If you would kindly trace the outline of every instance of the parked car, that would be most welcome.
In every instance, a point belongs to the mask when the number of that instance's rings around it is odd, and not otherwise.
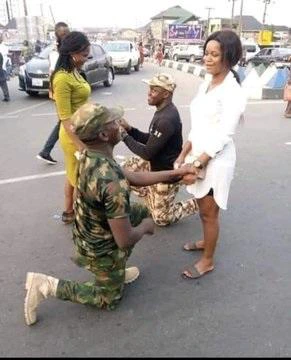
[[[20,68],[18,78],[19,76],[19,90],[25,91],[30,95],[36,95],[40,92],[48,92],[49,88],[49,55],[52,50],[53,52],[54,45],[49,45],[38,55],[34,57]],[[90,48],[90,53],[88,59],[82,68],[81,73],[91,86],[96,84],[103,83],[105,87],[110,87],[112,84],[115,76],[111,58],[100,45],[92,44]]]
[[[184,60],[188,61],[192,63],[196,61],[197,60],[201,60],[203,57],[204,52],[203,51],[203,45],[188,45],[182,44],[184,45],[178,45],[174,46],[171,52],[171,58],[175,61]]]
[[[248,60],[246,64],[252,63],[255,66],[262,64],[266,65],[267,66],[271,65],[271,64],[276,66],[278,68],[286,67],[290,67],[290,64],[291,48],[278,48],[268,47],[259,51],[255,56]]]
[[[104,45],[107,52],[112,58],[112,62],[115,70],[123,70],[129,75],[133,66],[135,71],[139,71],[140,63],[140,54],[137,47],[133,42],[124,40],[117,40],[115,41],[109,41]]]
[[[242,66],[246,65],[246,63],[258,53],[259,53],[260,49],[258,45],[255,43],[243,43],[242,45],[243,55],[240,61],[240,65]]]

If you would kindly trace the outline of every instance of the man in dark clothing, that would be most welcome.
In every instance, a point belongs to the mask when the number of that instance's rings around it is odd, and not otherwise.
[[[0,54],[0,86],[2,90],[4,97],[3,101],[9,102],[10,101],[9,88],[8,90],[7,79],[7,74],[3,67],[4,67],[3,61],[4,63],[4,58],[1,52]]]
[[[123,165],[125,169],[136,171],[151,171],[172,170],[175,160],[179,155],[182,148],[183,141],[182,136],[182,125],[179,113],[172,101],[173,93],[176,87],[174,79],[169,74],[159,74],[149,81],[145,81],[150,87],[148,95],[148,104],[157,108],[149,128],[149,132],[145,133],[131,126],[122,118],[121,123],[124,130],[122,133],[122,139],[129,149],[138,156],[128,159]],[[160,183],[152,186],[141,188],[134,188],[135,193],[139,196],[144,198],[146,204],[149,209],[156,224],[160,226],[166,226],[175,222],[198,211],[198,206],[196,200],[192,198],[185,201],[174,203],[176,195],[179,189],[179,183]]]
[[[46,142],[43,148],[37,156],[38,159],[43,161],[49,164],[54,165],[58,162],[50,156],[51,152],[59,138],[60,120],[59,120],[53,129]],[[55,51],[51,51],[58,56],[58,52],[62,42],[66,36],[71,32],[67,24],[63,22],[60,22],[55,25],[56,47]],[[50,71],[53,72],[56,64],[51,62],[53,61],[53,57],[50,53],[49,59],[50,65]],[[58,61],[56,55],[54,61]],[[52,98],[51,91],[50,89],[50,98]]]

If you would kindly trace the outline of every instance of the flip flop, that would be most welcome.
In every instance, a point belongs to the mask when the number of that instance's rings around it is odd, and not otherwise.
[[[183,246],[183,250],[186,251],[202,251],[205,249],[203,248],[198,248],[196,244],[196,242],[192,243],[187,243]],[[186,247],[187,245],[187,249]]]
[[[188,279],[192,280],[193,279],[197,279],[214,270],[214,266],[213,268],[202,273],[199,272],[195,266],[191,266],[184,270],[184,271],[181,275],[184,279]],[[190,276],[188,275],[184,272],[187,272],[192,275]]]

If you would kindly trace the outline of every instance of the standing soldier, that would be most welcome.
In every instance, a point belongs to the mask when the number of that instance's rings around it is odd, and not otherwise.
[[[127,160],[124,164],[124,168],[136,171],[152,171],[171,170],[176,159],[179,155],[182,149],[182,125],[179,113],[172,101],[173,93],[176,87],[174,79],[169,74],[159,74],[149,81],[144,81],[150,86],[148,96],[148,104],[152,106],[156,106],[156,111],[150,125],[148,133],[142,132],[128,124],[124,119],[120,122],[124,129],[122,136],[123,140],[129,149],[138,156],[133,157]],[[138,196],[144,197],[145,202],[151,213],[156,224],[160,226],[165,226],[176,222],[184,217],[192,215],[198,211],[198,207],[195,198],[191,198],[185,201],[175,203],[175,198],[180,185],[176,182],[165,182],[144,188],[136,188],[134,189]]]

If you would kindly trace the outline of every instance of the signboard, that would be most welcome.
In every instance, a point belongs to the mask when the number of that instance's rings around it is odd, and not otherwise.
[[[266,30],[262,30],[259,32],[258,43],[260,45],[270,46],[272,43],[273,39],[273,35],[272,31]]]
[[[168,25],[168,39],[169,41],[178,40],[190,41],[201,40],[202,36],[202,26],[200,25],[170,25],[172,24]]]

